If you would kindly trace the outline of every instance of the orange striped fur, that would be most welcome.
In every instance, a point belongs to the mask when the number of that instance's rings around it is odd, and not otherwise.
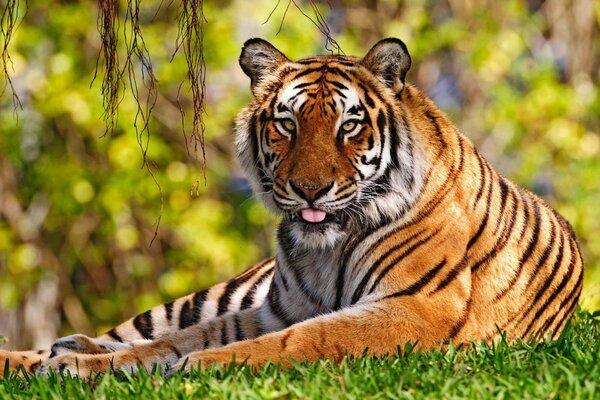
[[[411,63],[405,45],[397,39],[385,39],[374,46],[363,59],[343,56],[318,56],[293,62],[264,40],[252,39],[245,44],[239,63],[250,78],[254,100],[238,117],[236,142],[240,159],[255,189],[268,208],[281,216],[276,257],[257,265],[229,281],[153,309],[130,320],[98,338],[75,335],[57,340],[50,353],[0,353],[13,368],[20,363],[43,374],[51,369],[86,374],[111,368],[134,371],[138,368],[200,368],[214,363],[245,362],[256,367],[269,360],[286,364],[293,360],[340,359],[346,355],[389,354],[411,341],[426,349],[452,342],[495,341],[504,332],[509,340],[557,338],[575,309],[582,286],[583,264],[571,226],[541,199],[498,174],[429,99],[404,80]]]

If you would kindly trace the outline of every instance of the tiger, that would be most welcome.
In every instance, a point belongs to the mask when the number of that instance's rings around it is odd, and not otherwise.
[[[0,353],[0,368],[14,369],[22,363],[25,369],[43,375],[57,370],[83,375],[111,370],[135,372],[157,368],[166,373],[232,363],[258,368],[270,362],[285,366],[322,359],[337,361],[364,355],[390,357],[410,344],[424,351],[451,345],[469,345],[475,342],[557,339],[575,310],[582,287],[583,260],[571,225],[542,199],[498,174],[470,142],[427,97],[405,79],[412,62],[406,45],[396,37],[380,40],[361,58],[338,54],[320,55],[292,61],[270,43],[257,37],[244,43],[238,63],[249,78],[253,100],[238,115],[235,126],[237,155],[256,195],[279,219],[276,254],[228,281],[146,311],[98,337],[77,334],[58,339],[49,351]]]

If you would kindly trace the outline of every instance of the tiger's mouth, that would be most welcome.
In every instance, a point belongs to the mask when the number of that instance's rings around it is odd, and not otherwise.
[[[298,222],[315,225],[321,224],[334,223],[341,223],[342,221],[339,215],[336,213],[327,212],[320,209],[310,208],[304,208],[296,212],[290,214],[290,220],[293,222]]]

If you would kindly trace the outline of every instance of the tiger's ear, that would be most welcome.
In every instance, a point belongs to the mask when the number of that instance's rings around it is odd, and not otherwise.
[[[259,38],[253,38],[246,41],[243,46],[239,60],[240,65],[245,74],[251,78],[251,87],[253,91],[255,86],[267,76],[273,74],[282,63],[289,61],[285,55],[268,42]]]
[[[411,59],[406,46],[401,40],[394,38],[388,38],[380,41],[371,48],[365,57],[361,60],[361,64],[372,72],[377,78],[395,91],[399,91],[403,89],[405,81],[405,77],[411,65]]]

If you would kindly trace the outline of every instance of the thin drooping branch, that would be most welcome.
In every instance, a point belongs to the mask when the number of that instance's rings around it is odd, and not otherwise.
[[[105,130],[105,134],[112,134],[116,126],[119,106],[123,97],[123,85],[128,83],[132,95],[137,105],[137,109],[134,119],[137,140],[142,152],[145,164],[149,140],[149,119],[157,98],[158,82],[154,74],[150,55],[142,35],[139,15],[141,0],[128,0],[122,28],[117,0],[98,0],[99,11],[98,26],[102,43],[97,62],[93,83],[97,76],[99,64],[101,60],[104,71],[101,90],[103,99]],[[118,49],[119,37],[121,28],[126,52],[124,63],[121,67]],[[143,86],[144,93],[139,92]],[[126,75],[127,82],[123,82]]]
[[[116,125],[118,112],[118,107],[122,98],[120,94],[122,86],[121,83],[121,74],[119,66],[119,59],[117,51],[119,24],[118,4],[117,0],[98,0],[99,11],[97,24],[101,39],[101,46],[96,64],[96,68],[94,76],[90,85],[91,86],[97,77],[99,64],[101,60],[104,68],[104,73],[101,88],[104,112],[103,117],[105,124],[105,135],[113,133]]]
[[[141,32],[139,17],[139,9],[142,0],[128,0],[127,10],[125,18],[127,22],[124,32],[124,39],[127,51],[123,74],[127,72],[130,89],[137,105],[137,109],[134,119],[134,125],[138,143],[143,154],[143,162],[146,163],[148,146],[150,137],[149,124],[151,114],[156,102],[158,94],[158,81],[155,77],[150,56]],[[137,81],[141,79],[141,84],[145,90],[145,93],[140,93],[140,86]]]
[[[154,73],[151,58],[142,34],[139,14],[142,0],[128,0],[122,25],[121,27],[118,0],[98,0],[99,9],[98,26],[101,37],[102,43],[96,64],[96,70],[92,84],[96,77],[101,59],[104,69],[104,73],[101,90],[103,98],[105,129],[105,134],[112,134],[116,126],[118,115],[118,108],[124,95],[124,84],[128,85],[137,107],[133,122],[136,133],[137,142],[142,152],[142,165],[151,177],[159,190],[161,201],[161,211],[154,225],[155,229],[150,246],[156,237],[162,216],[163,202],[162,189],[156,178],[153,170],[157,167],[147,156],[150,139],[150,132],[149,128],[150,118],[158,96],[158,81]],[[123,65],[121,66],[118,49],[119,38],[122,29],[125,54]]]
[[[128,0],[125,18],[126,24],[123,32],[126,49],[126,55],[125,64],[121,75],[127,73],[130,90],[136,102],[137,110],[134,119],[134,125],[137,141],[143,156],[143,166],[154,181],[160,195],[160,212],[154,224],[154,233],[149,245],[151,246],[158,234],[164,205],[163,192],[153,170],[157,168],[154,162],[147,157],[150,135],[149,124],[151,115],[158,97],[158,81],[154,73],[150,55],[142,35],[140,24],[139,15],[141,0]],[[139,93],[142,86],[146,93]],[[137,81],[141,81],[141,85]]]
[[[332,53],[336,52],[339,54],[345,54],[337,42],[332,36],[331,30],[324,17],[323,16],[314,0],[309,0],[310,6],[314,14],[314,18],[307,14],[298,3],[297,0],[288,0],[287,4],[278,29],[277,34],[281,32],[285,19],[292,4],[296,7],[301,14],[314,24],[325,37],[325,49]],[[277,0],[275,7],[271,11],[263,24],[266,24],[280,5],[281,0]]]
[[[331,52],[331,53],[336,52],[339,54],[345,54],[335,39],[332,38],[331,30],[317,6],[314,0],[310,0],[309,2],[315,16],[316,21],[304,12],[301,7],[297,4],[296,0],[292,0],[297,9],[316,26],[325,37],[325,49]]]
[[[2,71],[4,78],[4,83],[0,89],[0,98],[4,93],[7,86],[10,87],[14,109],[22,108],[22,104],[13,85],[10,68],[14,71],[12,59],[8,50],[12,38],[18,26],[20,4],[19,0],[2,0],[0,3],[2,11],[0,15],[0,36],[2,39],[2,46],[0,56],[2,63]],[[28,7],[28,1],[26,0],[23,12],[23,18],[27,11]]]
[[[203,41],[205,18],[203,6],[203,0],[182,0],[179,15],[179,29],[174,56],[182,48],[188,68],[187,81],[192,97],[193,116],[191,133],[188,138],[185,128],[185,112],[179,100],[184,81],[180,85],[178,95],[178,103],[181,114],[183,131],[188,151],[191,142],[193,151],[197,154],[200,147],[202,153],[203,169],[205,173],[206,162],[203,113],[205,112],[206,88],[205,82],[206,76],[206,70]]]

